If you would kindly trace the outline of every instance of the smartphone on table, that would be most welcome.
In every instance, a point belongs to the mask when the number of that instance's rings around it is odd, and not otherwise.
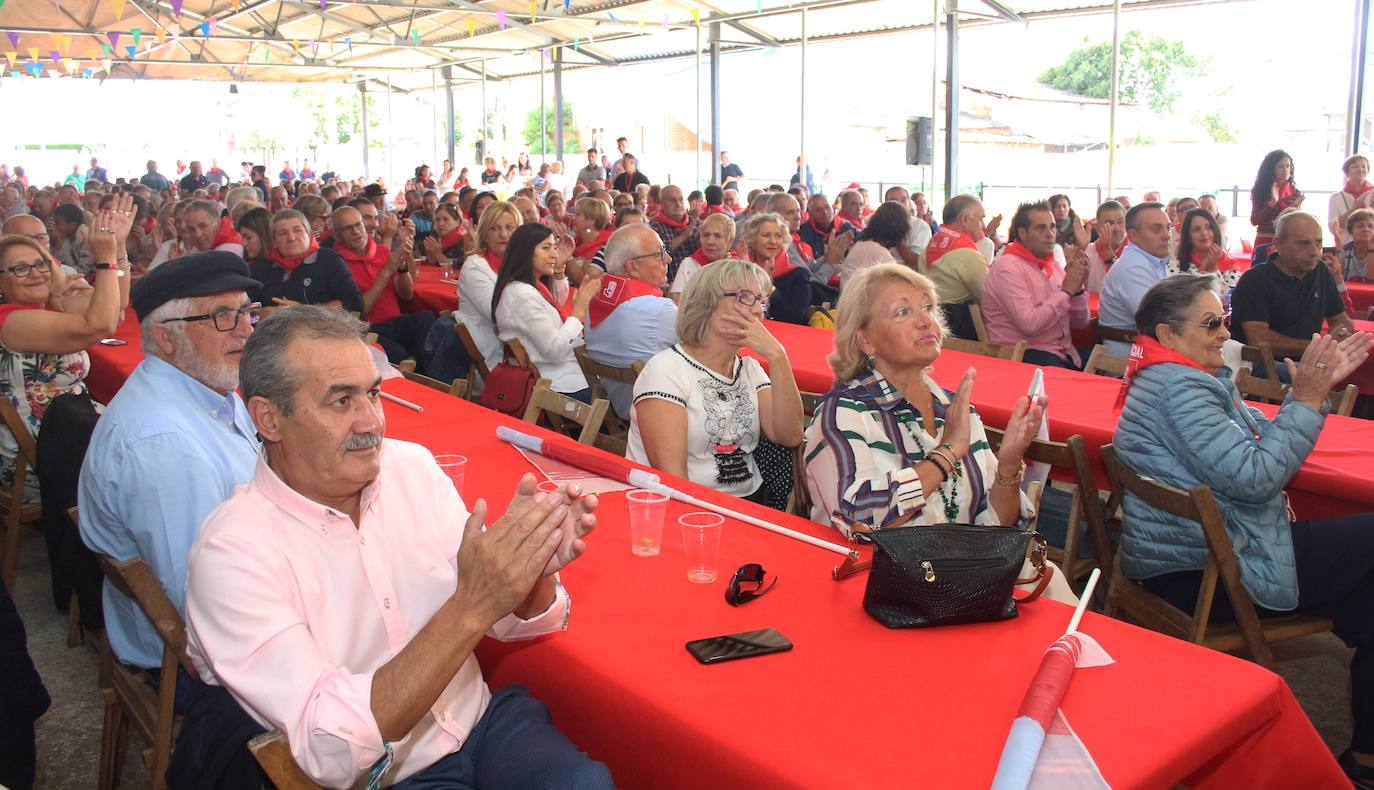
[[[712,664],[792,650],[793,644],[776,629],[765,629],[695,640],[686,643],[686,648],[701,664]]]

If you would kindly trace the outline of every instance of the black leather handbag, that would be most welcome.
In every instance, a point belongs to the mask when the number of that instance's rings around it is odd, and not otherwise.
[[[1026,603],[1038,597],[1048,585],[1052,568],[1045,563],[1046,541],[1042,534],[1010,528],[952,524],[936,526],[915,526],[875,530],[869,535],[875,547],[863,603],[865,611],[888,628],[905,628],[974,623],[1009,619],[1017,616],[1017,602]],[[1030,558],[1037,574],[1025,580],[1018,577],[1032,543],[1035,548]],[[1013,586],[1039,582],[1030,595],[1017,600],[1013,595]]]

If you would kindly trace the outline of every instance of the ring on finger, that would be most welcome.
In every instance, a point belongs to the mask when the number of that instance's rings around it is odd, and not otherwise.
[[[1329,366],[1323,362],[1316,362],[1314,366],[1318,369],[1325,369]]]

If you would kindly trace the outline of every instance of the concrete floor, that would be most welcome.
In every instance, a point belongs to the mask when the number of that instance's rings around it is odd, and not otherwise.
[[[27,627],[30,651],[53,700],[51,708],[37,724],[37,741],[39,760],[36,787],[40,790],[87,790],[96,787],[102,724],[102,705],[97,683],[99,658],[91,643],[70,650],[66,646],[66,617],[52,606],[46,548],[37,530],[26,528],[21,546],[14,599]],[[1278,668],[1329,747],[1336,753],[1348,747],[1351,729],[1348,674],[1351,651],[1329,633],[1287,641],[1274,647]],[[130,735],[120,785],[123,790],[138,790],[149,787],[149,775],[138,755],[144,746],[135,735]]]

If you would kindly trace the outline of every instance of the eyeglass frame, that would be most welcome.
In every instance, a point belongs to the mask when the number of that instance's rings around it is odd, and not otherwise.
[[[1224,326],[1229,328],[1232,321],[1232,313],[1228,312],[1220,316],[1215,316],[1211,319],[1201,322],[1184,322],[1188,325],[1200,326],[1207,330],[1210,334],[1215,334]]]
[[[762,583],[768,578],[766,571],[760,563],[747,563],[742,565],[734,572],[726,589],[725,596],[726,601],[732,606],[739,606],[761,597],[772,589],[777,584],[778,576],[774,575],[771,583],[765,588]],[[741,576],[752,569],[757,569],[758,579],[742,579]],[[758,584],[754,590],[746,591],[740,589],[741,582]]]
[[[254,326],[261,318],[262,303],[258,302],[250,302],[238,308],[223,308],[212,313],[175,318],[164,319],[159,323],[184,322],[196,322],[210,319],[215,329],[222,332],[230,332],[237,328],[241,318],[248,317],[250,321],[250,326]],[[219,316],[234,315],[234,321],[229,328],[222,328],[219,324]],[[254,318],[249,314],[254,311],[258,311],[258,317]]]
[[[53,261],[45,257],[40,257],[37,263],[24,263],[6,268],[0,269],[0,273],[9,274],[21,279],[26,277],[34,271],[42,273],[47,273],[52,271],[54,265]],[[21,274],[20,269],[26,269]]]
[[[624,260],[627,262],[648,257],[657,257],[661,258],[666,257],[670,257],[670,254],[664,246],[660,245],[656,251],[628,257]]]
[[[746,307],[752,307],[760,304],[765,312],[771,303],[769,297],[762,295],[758,295],[751,291],[743,290],[729,291],[721,293],[721,297],[732,297],[740,304]],[[746,301],[745,296],[747,295],[752,300]]]

